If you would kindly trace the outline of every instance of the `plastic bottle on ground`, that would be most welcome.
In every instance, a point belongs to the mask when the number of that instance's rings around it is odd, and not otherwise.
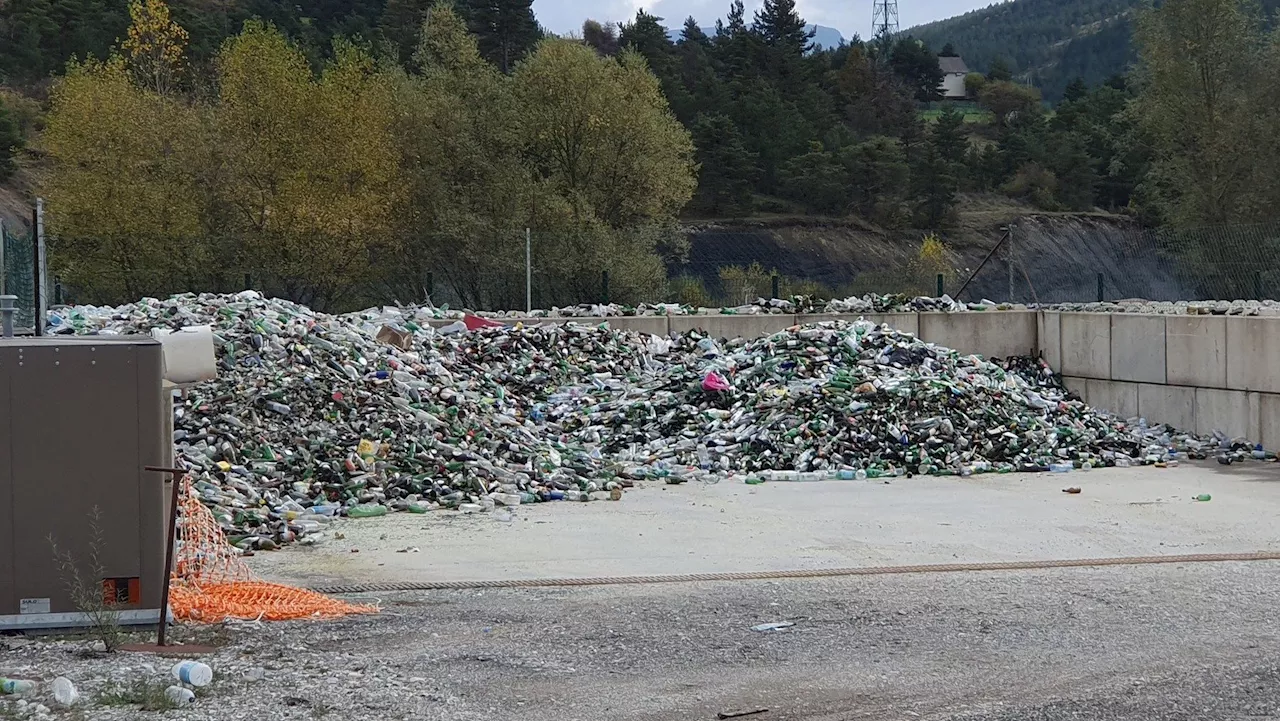
[[[174,685],[170,686],[165,689],[165,696],[169,703],[174,707],[179,707],[188,705],[195,702],[195,698],[194,693],[189,689]]]
[[[1072,471],[1073,467],[1071,463],[1063,462],[1058,462],[1050,465],[1049,468],[1051,472],[1058,473],[1067,473]]]
[[[353,507],[348,511],[349,518],[367,518],[383,516],[387,515],[387,508],[381,505],[369,503],[370,504],[360,504]]]
[[[208,665],[198,661],[185,660],[179,662],[172,667],[171,672],[174,678],[186,684],[196,687],[207,686],[213,680],[213,671]]]
[[[51,688],[55,702],[60,706],[65,708],[73,706],[79,699],[79,694],[73,683],[67,677],[57,677],[51,684]]]
[[[36,686],[35,682],[29,680],[17,679],[0,678],[0,693],[8,695],[20,695],[28,693],[34,690]]]

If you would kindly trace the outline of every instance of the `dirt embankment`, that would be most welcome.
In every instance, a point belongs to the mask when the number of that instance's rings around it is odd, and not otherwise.
[[[1127,218],[1100,213],[1048,214],[1008,206],[991,209],[978,208],[963,212],[957,229],[936,234],[946,245],[946,291],[953,294],[973,274],[962,298],[1023,302],[1064,302],[1096,299],[1098,274],[1102,274],[1106,296],[1172,299],[1181,295],[1171,267],[1159,255],[1149,237]],[[904,291],[905,275],[927,273],[929,277],[913,281],[932,289],[932,274],[943,270],[918,258],[925,231],[884,231],[857,220],[780,219],[689,223],[690,251],[688,263],[672,270],[699,276],[714,286],[720,267],[758,265],[791,279],[815,281],[835,293],[890,292]]]

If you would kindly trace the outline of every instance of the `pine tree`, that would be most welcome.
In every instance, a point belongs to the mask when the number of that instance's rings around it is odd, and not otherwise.
[[[1066,101],[1076,101],[1082,99],[1088,95],[1088,88],[1083,79],[1084,78],[1077,77],[1069,84],[1064,92],[1063,99]]]
[[[1093,206],[1097,179],[1094,163],[1087,149],[1085,137],[1077,133],[1064,132],[1051,134],[1046,147],[1050,148],[1049,168],[1058,179],[1058,201],[1069,210],[1086,210]]]
[[[600,55],[606,57],[616,56],[620,49],[616,27],[610,23],[603,24],[595,20],[589,19],[583,22],[582,34],[583,41]]]
[[[634,49],[646,58],[655,74],[662,78],[674,46],[661,23],[662,19],[639,9],[633,21],[623,26],[618,38],[620,46]]]
[[[694,202],[700,210],[716,215],[724,215],[750,211],[753,184],[758,175],[755,155],[746,149],[741,133],[731,119],[721,113],[699,115],[692,128],[692,133],[700,166],[699,180]]]
[[[1012,73],[1007,63],[1003,57],[997,57],[990,65],[987,75],[988,80],[994,82],[1007,82],[1012,80]]]
[[[910,37],[903,37],[895,44],[890,55],[889,62],[894,71],[912,90],[917,100],[921,102],[930,102],[938,99],[940,94],[939,88],[944,78],[938,59],[925,44]]]
[[[946,163],[954,167],[964,163],[968,147],[968,142],[964,130],[964,115],[948,104],[936,120],[930,132],[930,139],[939,157]]]
[[[680,39],[673,50],[676,64],[674,71],[679,81],[680,91],[669,96],[673,112],[687,126],[691,127],[699,113],[723,106],[726,102],[723,84],[716,73],[712,56],[712,41],[691,16],[685,22]]]
[[[938,53],[939,57],[959,57],[952,43],[948,42],[943,46],[942,50]]]
[[[945,226],[951,211],[956,202],[957,181],[948,164],[937,152],[932,144],[925,144],[916,161],[912,166],[911,183],[911,195],[914,202],[914,220],[918,228],[927,229],[936,229]]]
[[[542,34],[532,8],[532,0],[468,0],[464,11],[470,31],[476,35],[481,54],[504,73],[510,73],[516,63],[527,55],[541,38]]]
[[[755,13],[752,30],[763,42],[767,47],[777,50],[780,54],[801,57],[813,48],[811,41],[815,32],[808,28],[797,12],[794,0],[764,0],[762,8]]]
[[[408,64],[416,49],[423,24],[427,17],[429,9],[435,0],[388,0],[378,24],[382,34],[394,49],[400,62],[404,64]]]
[[[698,24],[696,20],[693,16],[689,16],[685,20],[681,30],[680,43],[687,43],[696,44],[709,49],[711,45],[711,40]]]

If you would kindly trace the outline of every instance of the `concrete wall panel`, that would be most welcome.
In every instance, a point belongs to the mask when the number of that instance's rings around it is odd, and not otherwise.
[[[699,329],[714,337],[730,339],[739,337],[751,339],[772,334],[795,325],[798,321],[794,315],[716,315],[694,316],[669,316],[669,326],[671,331],[682,332],[695,329]]]
[[[1037,346],[1037,313],[1033,311],[991,311],[987,312],[963,312],[953,313],[927,312],[919,314],[920,331],[919,336],[922,340],[951,348],[966,354],[977,354],[989,357],[1003,357],[1035,353]]]
[[[1197,388],[1195,413],[1196,423],[1195,432],[1200,435],[1208,435],[1216,431],[1220,431],[1230,437],[1249,437],[1257,434],[1259,427],[1259,409],[1258,394],[1251,394],[1243,391]]]
[[[1076,394],[1087,403],[1088,402],[1087,391],[1087,379],[1074,377],[1063,377],[1062,380],[1065,387]]]
[[[1088,379],[1086,384],[1087,390],[1086,399],[1089,405],[1097,409],[1107,411],[1123,418],[1130,418],[1138,415],[1139,400],[1137,383]]]
[[[1061,374],[1071,376],[1107,380],[1111,378],[1111,322],[1108,314],[1065,312],[1060,314],[1061,362]]]
[[[1220,316],[1167,316],[1165,320],[1166,352],[1166,382],[1171,384],[1212,388],[1227,388],[1227,318]]]
[[[1132,381],[1160,384],[1166,383],[1165,317],[1159,315],[1111,314],[1110,350],[1111,380]]]
[[[1195,430],[1195,388],[1147,384],[1138,384],[1138,414],[1152,424],[1163,423],[1179,430],[1190,432]]]
[[[1280,450],[1280,395],[1272,394],[1257,394],[1259,409],[1259,422],[1258,433],[1251,440],[1262,443],[1265,449],[1275,451]]]
[[[1056,311],[1044,311],[1037,314],[1037,321],[1038,325],[1037,334],[1040,355],[1054,371],[1061,371],[1061,348],[1060,313]]]
[[[1280,374],[1277,370],[1277,365],[1280,361],[1280,318],[1244,317],[1226,317],[1227,387],[1236,390],[1249,390],[1267,392],[1280,392]]]

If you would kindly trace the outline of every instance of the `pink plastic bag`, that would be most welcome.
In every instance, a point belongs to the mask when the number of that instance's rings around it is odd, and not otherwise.
[[[720,374],[716,372],[709,372],[704,377],[702,381],[701,386],[704,391],[715,392],[726,391],[730,389],[730,385],[726,379]]]

